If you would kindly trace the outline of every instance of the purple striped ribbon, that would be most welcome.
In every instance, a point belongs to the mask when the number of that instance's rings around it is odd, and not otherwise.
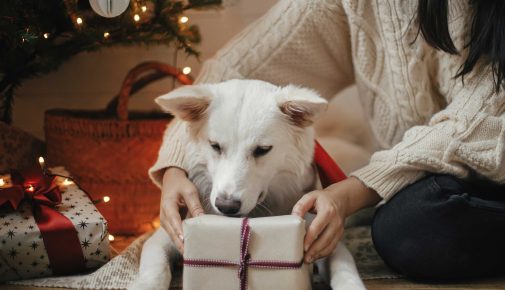
[[[296,262],[292,262],[269,260],[253,260],[250,258],[249,245],[251,234],[248,218],[244,218],[241,225],[240,254],[240,258],[239,262],[227,260],[199,259],[184,259],[183,264],[187,266],[196,267],[225,267],[229,266],[238,267],[238,278],[240,281],[240,290],[247,290],[247,276],[249,267],[271,269],[299,269],[303,264],[303,260]]]

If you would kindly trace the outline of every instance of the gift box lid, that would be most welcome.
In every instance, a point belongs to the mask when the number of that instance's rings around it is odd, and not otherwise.
[[[236,218],[213,215],[206,215],[189,219],[183,221],[185,250],[184,255],[184,259],[202,259],[237,260],[239,257],[241,241],[241,235],[240,231],[242,223],[242,218]],[[251,231],[249,250],[251,254],[251,259],[258,260],[268,260],[301,261],[303,257],[303,243],[305,232],[305,221],[300,217],[293,215],[255,218],[249,219],[249,224]]]

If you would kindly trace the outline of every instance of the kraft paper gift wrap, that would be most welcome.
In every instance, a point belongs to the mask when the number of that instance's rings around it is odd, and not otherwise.
[[[41,231],[34,217],[34,210],[38,210],[29,201],[23,200],[15,210],[6,206],[0,207],[0,281],[6,281],[57,275],[51,261],[56,261],[51,257],[46,248],[48,240],[44,241]],[[70,268],[75,261],[75,256],[80,257],[77,261],[81,261],[77,268],[85,270],[96,268],[107,262],[110,258],[108,235],[106,222],[86,193],[81,190],[76,184],[72,183],[61,188],[61,203],[50,208],[60,213],[60,218],[65,218],[72,223],[75,230],[71,228],[69,232],[74,235],[72,247],[67,243],[59,240],[58,230],[49,232],[50,240],[57,241],[52,253],[57,254],[61,268]],[[49,228],[56,227],[52,216],[47,224]],[[60,183],[65,179],[57,176],[55,182]],[[76,256],[70,253],[79,253]]]
[[[183,289],[188,290],[202,289],[211,290],[241,290],[241,284],[238,265],[221,266],[195,266],[200,261],[225,261],[239,263],[241,258],[241,231],[243,219],[211,215],[202,216],[185,220],[183,224],[184,240],[184,256]],[[300,266],[287,269],[277,269],[273,267],[258,268],[251,265],[246,269],[247,284],[242,289],[272,290],[304,290],[311,289],[311,278],[309,265],[303,263],[303,242],[305,234],[305,220],[293,215],[248,219],[250,234],[248,249],[251,262],[258,261],[262,262],[266,261],[289,262],[297,264]],[[188,265],[188,261],[193,262],[192,266]]]

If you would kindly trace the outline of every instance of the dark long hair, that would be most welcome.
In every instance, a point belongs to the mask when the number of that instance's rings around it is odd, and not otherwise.
[[[479,60],[483,58],[492,70],[496,93],[505,86],[505,0],[452,0],[455,1],[469,1],[473,11],[472,14],[469,42],[464,45],[468,50],[468,55],[465,61],[461,66],[455,77],[459,77],[463,78],[473,70]],[[427,43],[433,47],[451,54],[459,54],[458,50],[455,46],[449,32],[448,23],[448,0],[418,0],[418,6],[417,17],[419,24],[419,31]]]

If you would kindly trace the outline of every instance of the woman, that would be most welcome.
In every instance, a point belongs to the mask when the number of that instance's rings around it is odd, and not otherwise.
[[[236,37],[213,58],[206,62],[197,82],[215,82],[235,78],[261,79],[277,84],[294,83],[315,89],[328,99],[355,82],[375,136],[383,149],[373,155],[368,165],[350,174],[350,178],[321,190],[308,193],[294,206],[293,213],[302,216],[309,211],[317,214],[307,233],[305,241],[307,263],[332,253],[342,235],[344,219],[360,209],[375,205],[381,200],[387,201],[377,212],[372,226],[374,242],[378,252],[391,267],[412,278],[427,279],[451,279],[488,276],[504,271],[505,251],[505,185],[505,152],[505,1],[497,0],[484,1],[434,0],[405,1],[400,0],[285,0],[280,2],[264,16]],[[160,153],[161,157],[150,171],[153,180],[163,188],[161,217],[163,225],[182,251],[183,247],[180,209],[188,208],[193,217],[203,213],[195,187],[186,177],[183,166],[185,133],[176,122],[167,132]]]

